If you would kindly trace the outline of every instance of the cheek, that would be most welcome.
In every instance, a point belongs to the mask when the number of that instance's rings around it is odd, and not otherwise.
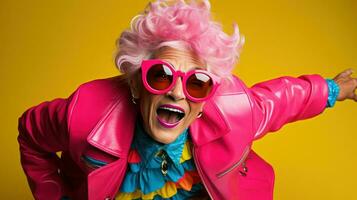
[[[156,112],[155,108],[155,104],[156,106],[160,98],[160,96],[159,95],[155,95],[149,94],[146,93],[145,95],[144,93],[141,99],[141,108],[140,106],[142,117],[148,121],[151,120],[152,115]]]
[[[191,102],[189,103],[190,107],[190,118],[192,119],[196,119],[196,118],[203,109],[204,103],[195,103]]]
[[[142,95],[141,93],[140,106],[140,110],[142,117],[145,120],[143,121],[147,121],[149,119],[149,115],[152,103],[152,100],[149,95],[148,95],[144,93]]]

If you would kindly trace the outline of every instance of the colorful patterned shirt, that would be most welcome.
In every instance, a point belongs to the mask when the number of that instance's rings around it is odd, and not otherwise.
[[[129,165],[124,179],[116,198],[122,200],[152,199],[156,200],[163,199],[171,199],[176,200],[189,198],[201,193],[203,186],[194,164],[190,149],[191,145],[188,136],[188,129],[181,133],[175,141],[169,144],[162,144],[155,141],[145,132],[140,123],[136,123],[135,135],[131,147],[128,158]]]

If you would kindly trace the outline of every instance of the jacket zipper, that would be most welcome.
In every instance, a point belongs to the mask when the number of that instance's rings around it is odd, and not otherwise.
[[[248,144],[245,148],[241,158],[239,161],[226,170],[224,170],[224,171],[217,174],[217,177],[220,178],[222,177],[233,170],[237,167],[241,165],[244,162],[250,151],[250,147]]]
[[[199,177],[203,177],[202,175],[203,173],[200,167],[197,162],[197,158],[195,150],[195,149],[193,146],[192,150],[194,158],[194,162],[198,171],[201,176]],[[211,199],[213,200],[213,198],[206,183],[205,182],[204,178],[201,178],[201,180],[210,198]]]

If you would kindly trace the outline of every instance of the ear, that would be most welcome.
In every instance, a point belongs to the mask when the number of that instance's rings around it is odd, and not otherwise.
[[[133,98],[138,99],[140,98],[140,93],[142,86],[141,88],[140,76],[138,75],[141,75],[137,73],[135,74],[131,77],[129,79],[129,85],[131,92]]]

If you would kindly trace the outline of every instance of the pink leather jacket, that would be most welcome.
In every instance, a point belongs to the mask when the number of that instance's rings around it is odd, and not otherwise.
[[[87,199],[94,200],[113,199],[118,191],[126,171],[128,151],[133,137],[134,123],[136,119],[137,111],[131,101],[128,86],[120,76],[107,79],[91,81],[82,85],[67,99],[56,99],[50,102],[45,102],[26,111],[19,120],[19,132],[18,141],[20,145],[21,162],[28,179],[29,184],[36,199],[59,199],[63,196],[68,196],[72,199]],[[260,83],[248,88],[236,77],[221,84],[214,97],[205,104],[202,117],[196,120],[190,127],[195,163],[203,183],[211,198],[217,200],[229,199],[250,200],[273,200],[274,173],[271,166],[251,150],[252,142],[270,131],[275,131],[287,123],[312,117],[322,112],[327,102],[328,88],[324,79],[318,75],[306,75],[298,78],[284,77]],[[109,163],[103,166],[97,164],[102,161]],[[60,158],[56,152],[62,152]]]

